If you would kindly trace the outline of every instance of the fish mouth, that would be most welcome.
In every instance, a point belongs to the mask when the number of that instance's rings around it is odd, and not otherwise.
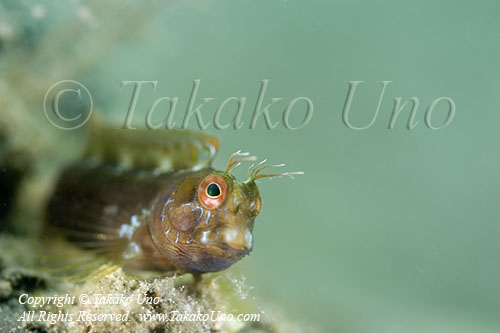
[[[230,247],[237,252],[237,256],[244,256],[249,255],[252,249],[247,247],[241,248]]]
[[[251,231],[247,229],[242,230],[230,228],[231,229],[224,229],[221,234],[224,243],[233,249],[239,252],[243,252],[243,253],[247,254],[251,251],[252,247],[253,236]]]
[[[235,254],[240,256],[247,255],[252,251],[253,239],[252,231],[248,229],[230,228],[224,228],[216,232],[209,230],[202,231],[197,238],[200,243],[210,246],[215,246],[224,251],[228,251],[235,252]]]

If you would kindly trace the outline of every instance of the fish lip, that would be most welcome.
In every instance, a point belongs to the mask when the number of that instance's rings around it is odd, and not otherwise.
[[[240,257],[244,256],[249,255],[252,250],[252,248],[245,245],[240,246],[236,246],[225,243],[217,245],[219,249],[225,252],[231,252],[236,256]]]
[[[223,243],[218,246],[220,249],[228,251],[228,250],[239,251],[237,252],[242,251],[250,252],[251,250],[252,249],[247,246],[242,244],[243,245],[237,245],[233,244]]]
[[[243,244],[239,245],[231,244],[227,244],[227,246],[229,249],[238,253],[242,253],[246,254],[250,253],[251,249],[251,247],[247,247],[249,246]]]
[[[244,230],[233,228],[225,228],[217,231],[209,230],[211,229],[205,230],[199,232],[196,238],[198,243],[202,244],[204,246],[217,248],[221,251],[226,253],[231,256],[241,256],[248,255],[252,250],[253,245],[252,242],[252,231],[248,228],[242,229]]]
[[[250,247],[250,249],[246,247],[244,249],[240,250],[240,254],[243,256],[249,255],[252,249]]]

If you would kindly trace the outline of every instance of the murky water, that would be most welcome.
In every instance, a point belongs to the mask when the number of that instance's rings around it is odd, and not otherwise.
[[[305,176],[262,181],[263,210],[256,222],[253,254],[236,265],[255,289],[256,297],[276,305],[289,317],[314,324],[324,332],[495,332],[499,330],[500,288],[499,163],[500,26],[497,2],[484,0],[481,5],[451,1],[406,4],[396,1],[363,2],[359,1],[224,1],[174,1],[166,5],[145,6],[133,1],[113,7],[93,1],[88,4],[73,2],[60,7],[52,3],[7,3],[0,5],[1,52],[34,50],[27,71],[19,70],[26,85],[13,87],[21,100],[33,107],[33,120],[64,140],[79,134],[52,126],[43,115],[42,98],[51,85],[65,79],[82,83],[92,96],[93,114],[124,127],[184,127],[204,130],[221,138],[216,166],[223,169],[230,153],[242,149],[274,163],[287,163],[286,170],[304,170]],[[13,66],[23,66],[12,57],[2,70],[12,75],[4,85],[13,85]],[[88,95],[79,98],[88,107]]]

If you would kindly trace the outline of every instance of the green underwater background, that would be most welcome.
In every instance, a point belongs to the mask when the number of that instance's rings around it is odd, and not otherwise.
[[[424,332],[498,332],[500,328],[500,91],[500,4],[496,1],[326,1],[200,0],[194,1],[55,2],[6,1],[0,4],[0,75],[3,100],[12,91],[31,108],[23,116],[41,132],[76,147],[85,133],[86,125],[69,132],[52,125],[43,114],[43,97],[51,85],[63,80],[73,80],[85,85],[92,97],[92,119],[97,118],[120,127],[145,127],[146,121],[164,131],[171,101],[162,97],[178,98],[176,107],[167,122],[177,128],[201,129],[221,139],[215,167],[223,170],[231,153],[240,149],[273,163],[285,163],[283,171],[304,171],[304,175],[259,181],[263,202],[262,212],[255,221],[253,253],[231,268],[245,276],[257,303],[268,303],[292,322],[311,324],[317,332],[401,333]],[[3,126],[17,126],[31,132],[11,109],[0,109]],[[55,161],[77,158],[78,150],[54,156]],[[136,101],[132,97],[138,81],[143,82]],[[242,166],[234,173],[244,179],[247,167]],[[89,107],[87,96],[76,102]],[[201,104],[199,113],[188,113]]]

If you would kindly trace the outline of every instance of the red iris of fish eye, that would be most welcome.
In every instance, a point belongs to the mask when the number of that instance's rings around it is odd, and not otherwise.
[[[227,184],[226,180],[222,177],[218,175],[209,175],[202,181],[199,187],[198,194],[199,199],[202,206],[208,209],[215,209],[219,207],[224,201],[226,196],[227,190]]]

